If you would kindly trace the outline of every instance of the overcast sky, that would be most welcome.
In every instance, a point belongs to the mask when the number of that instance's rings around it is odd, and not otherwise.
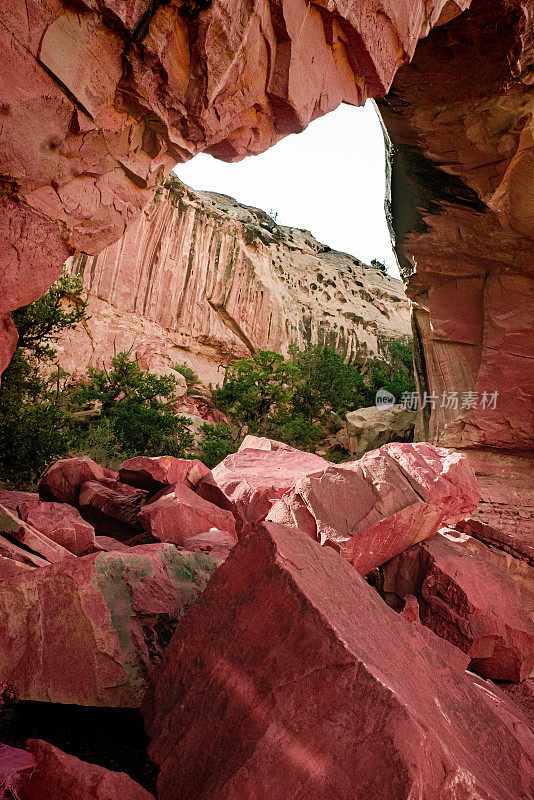
[[[391,275],[399,276],[384,215],[385,163],[383,135],[373,102],[368,102],[363,109],[342,105],[335,111],[311,123],[303,133],[289,136],[265,153],[230,165],[202,153],[186,164],[176,166],[175,172],[186,184],[196,189],[214,191],[228,195],[245,204],[276,212],[278,223],[310,230],[319,241],[341,251],[350,253],[368,264],[374,257],[385,263]]]

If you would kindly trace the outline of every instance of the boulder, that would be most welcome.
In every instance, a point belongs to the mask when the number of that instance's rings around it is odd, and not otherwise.
[[[438,635],[462,650],[470,657],[470,669],[490,679],[519,682],[528,678],[534,666],[534,624],[532,616],[523,605],[519,588],[505,572],[477,555],[471,554],[443,535],[438,535],[399,555],[383,567],[383,590],[391,605],[399,604],[407,597],[415,596],[418,601],[421,621]]]
[[[534,786],[534,733],[512,701],[491,684],[473,681],[463,668],[468,661],[460,651],[443,642],[424,626],[406,622],[386,606],[373,588],[340,556],[297,530],[267,522],[238,543],[203,594],[178,625],[148,692],[142,709],[151,742],[149,755],[159,768],[158,800],[256,800],[305,798],[309,800],[413,800],[416,796],[429,800],[529,800]]]
[[[106,479],[102,481],[89,481],[83,484],[80,490],[78,504],[83,517],[90,521],[99,535],[110,536],[119,540],[129,540],[142,530],[138,517],[141,510],[148,496],[147,492],[130,486],[113,479]]]
[[[37,500],[23,501],[18,504],[19,517],[47,536],[53,541],[61,545],[75,555],[80,556],[91,551],[94,545],[95,533],[93,526],[83,519],[77,509],[65,503],[41,501]]]
[[[506,550],[493,543],[488,539],[484,541],[461,531],[456,529],[464,524],[460,521],[455,528],[444,528],[440,532],[468,552],[473,554],[492,564],[509,575],[519,587],[524,606],[530,613],[534,614],[534,560],[532,564],[527,559],[519,557],[519,552],[515,549]]]
[[[112,771],[100,766],[86,762],[64,752],[44,741],[30,739],[26,744],[30,757],[35,760],[35,769],[24,773],[21,780],[20,800],[76,800],[154,800],[154,796],[124,773]]]
[[[46,500],[56,500],[77,506],[81,486],[88,481],[100,481],[104,479],[116,479],[118,474],[100,466],[87,456],[62,459],[49,466],[39,480],[38,488],[40,497]]]
[[[134,707],[140,705],[150,673],[158,662],[180,616],[202,591],[219,562],[205,554],[180,552],[173,545],[157,544],[137,547],[129,552],[101,552],[3,580],[0,596],[0,675],[14,688],[21,699],[95,706],[117,706]]]
[[[150,457],[140,456],[125,461],[119,469],[119,480],[123,483],[154,493],[165,487],[180,483],[184,483],[191,488],[195,488],[203,476],[207,475],[211,472],[200,460],[181,459],[170,456]]]
[[[184,539],[183,549],[189,552],[204,552],[209,553],[212,557],[225,560],[233,548],[237,541],[235,534],[213,528],[208,531],[191,536]]]
[[[237,541],[235,520],[232,513],[204,499],[184,484],[179,483],[161,492],[139,512],[139,521],[144,530],[160,541],[169,542],[178,545],[185,546],[185,542],[191,537],[204,533],[212,528],[224,531],[232,537],[233,542]]]
[[[75,555],[81,555],[90,551],[94,545],[94,529],[88,522],[84,521],[79,513],[75,508],[64,503],[42,501],[37,493],[4,490],[0,490],[0,503],[10,512],[68,550]]]
[[[36,529],[31,525],[21,520],[17,515],[0,505],[0,537],[6,545],[6,554],[8,550],[14,554],[23,551],[36,555],[50,563],[55,563],[70,559],[74,560],[74,555],[64,547]],[[9,549],[9,543],[15,547]]]
[[[322,458],[311,453],[303,452],[281,443],[257,437],[247,437],[249,441],[254,440],[254,447],[241,447],[237,453],[228,456],[201,480],[197,490],[198,494],[207,500],[231,511],[235,515],[238,535],[246,535],[255,524],[265,519],[273,504],[278,499],[301,478],[309,473],[325,470],[329,463]]]
[[[20,798],[20,792],[23,777],[35,768],[36,761],[33,755],[25,750],[12,747],[0,742],[0,798]]]
[[[395,404],[384,408],[374,406],[362,408],[347,413],[345,427],[337,435],[337,440],[349,453],[357,458],[361,458],[366,452],[376,449],[390,442],[413,442],[416,417],[416,412],[408,409],[403,405]]]
[[[443,526],[464,517],[476,507],[479,497],[474,473],[465,455],[422,443],[413,444],[405,443],[387,445],[364,456],[358,461],[336,465],[328,465],[325,469],[300,478],[279,502],[274,505],[267,518],[271,521],[294,525],[320,541],[337,549],[364,575],[414,544],[432,536]]]
[[[494,548],[510,554],[534,567],[534,531],[532,527],[532,520],[527,528],[527,521],[518,520],[514,528],[507,531],[494,525],[486,523],[478,519],[470,517],[460,521],[454,526],[459,530],[489,545]]]

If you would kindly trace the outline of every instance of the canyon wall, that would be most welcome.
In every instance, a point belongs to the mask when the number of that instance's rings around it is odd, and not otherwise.
[[[399,71],[387,98],[378,102],[393,143],[392,208],[397,248],[409,295],[414,302],[414,329],[420,390],[429,400],[421,414],[419,437],[450,447],[468,450],[480,477],[486,501],[485,519],[525,530],[525,508],[534,517],[531,483],[534,434],[534,280],[534,204],[533,73],[534,45],[532,4],[477,0],[468,12],[433,32],[418,47],[413,62]]]
[[[80,254],[68,261],[69,270],[82,278],[89,300],[89,319],[85,326],[65,334],[58,344],[61,364],[72,373],[84,372],[87,365],[107,364],[115,351],[131,350],[145,366],[158,370],[183,361],[193,367],[204,383],[219,383],[228,361],[265,348],[286,353],[290,344],[323,343],[333,346],[350,361],[364,366],[375,357],[388,357],[388,344],[395,339],[408,340],[411,335],[409,305],[401,282],[349,255],[334,251],[318,242],[309,232],[278,225],[265,211],[244,206],[221,194],[192,191],[172,175],[124,237],[95,256]]]
[[[264,151],[286,134],[300,132],[314,119],[336,108],[342,101],[361,106],[367,98],[386,94],[397,69],[412,58],[418,41],[437,23],[467,7],[470,0],[365,0],[355,3],[338,0],[325,4],[294,0],[273,4],[263,0],[253,4],[235,0],[30,0],[2,4],[0,32],[0,238],[2,295],[0,314],[36,299],[53,283],[67,255],[80,250],[94,255],[121,236],[153,195],[156,186],[173,166],[204,150],[228,161]]]

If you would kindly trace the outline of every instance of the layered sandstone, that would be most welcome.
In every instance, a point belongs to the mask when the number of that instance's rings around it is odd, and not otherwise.
[[[309,232],[277,225],[263,210],[246,207],[223,195],[192,191],[173,176],[169,179],[123,238],[96,256],[77,255],[68,268],[81,277],[88,294],[90,318],[85,326],[66,334],[59,343],[60,361],[71,372],[84,372],[86,366],[108,363],[115,351],[130,350],[153,371],[160,371],[177,362],[190,364],[205,383],[221,382],[227,362],[263,348],[285,353],[292,342],[302,347],[307,341],[330,344],[352,361],[365,365],[372,357],[387,357],[388,342],[410,337],[409,308],[401,283],[349,255],[337,252],[318,242]]]
[[[0,313],[38,298],[56,278],[67,255],[77,250],[95,254],[120,237],[152,195],[157,184],[175,165],[204,150],[229,161],[263,151],[285,135],[302,131],[310,121],[346,102],[361,106],[367,97],[385,95],[398,68],[412,58],[418,41],[433,27],[468,7],[470,0],[381,0],[374,2],[311,5],[302,0],[281,5],[245,4],[237,0],[151,2],[147,0],[80,0],[74,5],[66,0],[28,0],[24,3],[3,4],[0,31],[0,105],[2,117],[0,146],[1,280],[4,289]]]

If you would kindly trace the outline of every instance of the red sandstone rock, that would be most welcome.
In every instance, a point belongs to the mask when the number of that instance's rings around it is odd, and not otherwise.
[[[223,530],[211,529],[211,530],[188,537],[184,538],[183,549],[189,552],[204,552],[208,553],[215,558],[226,559],[233,548],[237,541],[235,534]]]
[[[34,756],[25,750],[11,747],[0,742],[0,797],[5,798],[18,798],[23,776],[34,769],[36,762]]]
[[[149,503],[142,510],[139,515],[139,520],[142,528],[158,540],[184,546],[190,537],[204,533],[212,528],[227,532],[233,540],[237,542],[235,518],[231,512],[221,508],[201,497],[184,484],[177,483],[172,487],[161,492]]]
[[[463,517],[475,508],[479,497],[473,472],[464,456],[423,443],[415,444],[387,444],[368,453],[359,461],[337,465],[329,465],[320,472],[311,473],[297,481],[294,486],[271,510],[268,519],[296,526],[321,542],[335,547],[364,575],[414,544],[432,536],[446,523]]]
[[[236,546],[200,599],[179,624],[145,700],[144,717],[152,742],[149,753],[159,768],[158,791],[159,800],[230,800],[304,797],[308,800],[403,800],[424,796],[426,800],[461,800],[478,797],[488,800],[528,800],[534,787],[533,732],[510,700],[490,684],[474,683],[468,674],[445,658],[438,639],[424,626],[407,623],[385,606],[378,594],[331,548],[323,548],[298,530],[267,523]]]
[[[141,510],[148,496],[147,492],[112,479],[105,479],[101,481],[88,481],[82,484],[79,494],[78,505],[85,518],[89,520],[94,526],[99,535],[107,535],[120,540],[129,540],[142,530],[138,517]]]
[[[83,483],[90,481],[117,478],[117,474],[100,466],[86,456],[59,460],[50,466],[40,478],[38,487],[41,498],[48,500],[56,500],[73,505],[77,505],[80,489]]]
[[[483,559],[469,553],[443,536],[439,535],[400,555],[383,567],[383,589],[387,596],[392,594],[399,598],[415,595],[419,602],[421,621],[436,633],[467,653],[470,658],[470,669],[492,679],[517,682],[527,679],[534,666],[534,623],[532,615],[523,606],[519,589],[508,575]]]
[[[304,475],[324,469],[329,463],[317,455],[300,451],[283,444],[271,440],[252,437],[255,441],[253,448],[241,447],[237,453],[228,456],[214,468],[211,474],[203,478],[198,487],[198,494],[207,500],[233,512],[237,522],[237,531],[239,535],[246,535],[253,525],[265,519],[273,504]]]
[[[128,460],[122,464],[119,470],[119,480],[132,486],[154,492],[177,483],[183,483],[193,489],[197,486],[202,477],[209,474],[209,469],[198,460],[181,459],[170,456],[150,457],[140,456]]]
[[[51,563],[55,563],[74,558],[73,554],[63,546],[20,519],[6,508],[0,505],[0,536],[4,539],[17,544],[17,551],[21,552],[18,546],[27,551],[31,551]]]
[[[534,532],[526,531],[521,524],[515,531],[505,531],[476,519],[469,518],[458,522],[455,527],[459,530],[515,557],[524,561],[534,567]]]
[[[24,774],[21,781],[22,789],[20,800],[72,800],[154,800],[153,796],[124,773],[111,771],[100,766],[88,763],[64,752],[43,740],[30,740],[25,744],[36,763],[35,768],[29,773]]]
[[[23,501],[18,504],[18,513],[20,518],[75,555],[80,556],[91,551],[94,544],[95,534],[94,527],[84,520],[75,508],[64,503],[48,502],[37,500],[37,502],[30,500]]]
[[[110,551],[125,552],[127,553],[131,551],[131,546],[125,543],[108,536],[101,536],[97,535],[95,538],[95,546],[98,551]]]
[[[0,376],[7,366],[16,348],[18,338],[18,334],[10,314],[0,314]]]
[[[178,619],[204,588],[218,562],[208,555],[180,552],[173,545],[157,544],[132,549],[129,553],[109,552],[90,555],[4,580],[0,594],[0,674],[17,692],[21,699],[98,706],[138,706],[141,702],[149,675],[159,660]]]
[[[465,525],[461,521],[456,524],[455,529],[445,528],[439,532],[468,552],[473,554],[492,564],[500,570],[504,570],[518,586],[521,593],[524,606],[530,613],[534,614],[534,565],[524,558],[519,557],[518,550],[510,548],[511,552],[501,548],[503,543],[494,539],[486,539],[486,543],[480,539],[456,529]]]

